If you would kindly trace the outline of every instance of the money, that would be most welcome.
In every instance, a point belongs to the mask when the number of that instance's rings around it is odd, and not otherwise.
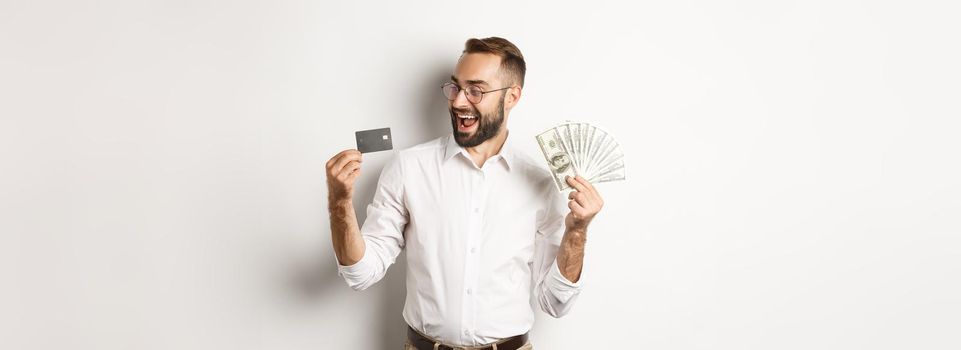
[[[573,159],[557,129],[552,128],[540,134],[535,137],[545,157],[557,188],[560,192],[571,187],[566,182],[566,176],[575,176],[576,172],[574,168]]]
[[[570,188],[565,177],[579,175],[593,183],[626,180],[624,156],[620,146],[612,135],[604,129],[585,123],[567,121],[545,131],[535,137],[546,160],[556,186],[560,192]]]

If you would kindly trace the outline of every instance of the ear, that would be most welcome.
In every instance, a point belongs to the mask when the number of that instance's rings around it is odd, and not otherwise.
[[[522,88],[516,85],[507,90],[505,101],[505,109],[509,111],[518,103],[522,95]]]

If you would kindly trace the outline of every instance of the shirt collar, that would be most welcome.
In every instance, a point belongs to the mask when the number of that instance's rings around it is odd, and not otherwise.
[[[512,138],[508,132],[507,137],[499,153],[495,156],[499,155],[508,169],[511,169],[515,160],[515,155],[516,151],[513,146]],[[466,159],[471,160],[470,156],[465,149],[457,144],[453,134],[454,133],[449,134],[444,156],[444,160],[446,161],[458,154],[462,154]]]

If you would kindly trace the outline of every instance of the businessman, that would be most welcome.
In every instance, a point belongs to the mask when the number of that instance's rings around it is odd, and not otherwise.
[[[569,313],[582,288],[580,280],[589,223],[603,207],[603,200],[592,184],[579,176],[565,179],[573,189],[567,196],[556,189],[550,174],[512,146],[517,140],[506,127],[512,111],[522,97],[526,67],[522,52],[506,39],[493,37],[467,40],[449,82],[440,87],[448,100],[452,134],[400,151],[383,169],[362,227],[358,224],[352,203],[355,181],[361,173],[362,155],[356,150],[345,150],[332,157],[326,164],[332,242],[338,263],[338,272],[352,289],[364,290],[380,280],[403,249],[407,255],[406,299],[403,316],[407,324],[406,350],[449,349],[534,349],[527,336],[534,322],[534,305],[555,318]]]

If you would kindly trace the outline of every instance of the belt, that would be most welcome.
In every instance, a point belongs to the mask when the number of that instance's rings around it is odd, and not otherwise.
[[[459,347],[455,347],[439,343],[421,334],[408,325],[407,334],[409,342],[418,350],[447,350],[462,349]],[[465,347],[474,350],[516,350],[528,343],[528,333],[523,334],[504,339],[492,344],[475,347]]]

